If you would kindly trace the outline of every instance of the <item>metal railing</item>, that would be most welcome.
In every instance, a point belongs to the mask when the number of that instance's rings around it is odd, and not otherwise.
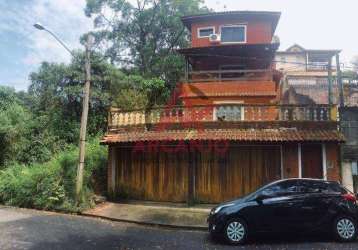
[[[257,105],[235,104],[220,104],[216,105],[196,106],[185,106],[163,107],[154,108],[149,110],[135,110],[123,111],[119,109],[112,108],[109,113],[109,119],[108,124],[110,129],[130,126],[150,124],[186,123],[187,122],[193,123],[208,122],[224,122],[269,121],[315,121],[319,122],[328,121],[334,121],[336,118],[336,110],[335,106],[325,105]]]

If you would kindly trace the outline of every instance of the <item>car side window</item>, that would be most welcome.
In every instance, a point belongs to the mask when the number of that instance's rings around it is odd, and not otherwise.
[[[337,183],[329,183],[328,186],[328,190],[331,194],[332,193],[347,194],[349,192],[346,190],[341,186]]]
[[[307,193],[329,193],[329,191],[328,184],[324,182],[318,181],[310,181],[306,180],[308,181],[301,181],[299,189],[300,192]]]
[[[262,189],[261,195],[268,197],[277,197],[297,193],[298,187],[298,182],[296,181],[284,181],[286,182],[281,182],[268,187],[263,190]]]

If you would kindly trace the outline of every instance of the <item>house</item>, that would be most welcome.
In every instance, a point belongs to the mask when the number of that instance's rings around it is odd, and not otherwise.
[[[347,139],[346,143],[342,147],[342,184],[352,191],[358,192],[358,172],[357,168],[358,154],[357,124],[358,120],[358,84],[357,80],[346,78],[342,79],[343,100],[340,102],[339,86],[337,80],[337,71],[332,65],[332,59],[340,53],[340,50],[308,50],[299,45],[295,44],[284,51],[277,51],[275,59],[276,65],[276,69],[283,73],[285,81],[282,85],[282,95],[281,102],[287,104],[298,104],[302,105],[307,104],[339,104],[344,106],[339,108],[340,118],[340,129]],[[330,85],[329,78],[330,73],[332,77]]]
[[[125,198],[156,201],[216,203],[242,196],[269,182],[282,178],[299,177],[309,177],[333,180],[341,180],[339,160],[339,145],[343,140],[343,136],[337,131],[336,107],[327,105],[281,105],[282,74],[275,69],[274,59],[279,45],[273,37],[281,14],[277,12],[231,11],[182,17],[182,22],[191,33],[191,47],[177,50],[185,58],[186,68],[182,82],[177,87],[173,94],[178,102],[170,102],[167,106],[145,110],[121,110],[114,108],[110,109],[108,130],[101,142],[109,146],[108,180],[108,190],[114,199]]]
[[[338,85],[336,79],[336,71],[332,66],[332,59],[340,53],[340,50],[318,50],[306,49],[296,43],[284,51],[277,51],[275,58],[276,69],[283,73],[285,76],[285,83],[283,86],[283,102],[293,104],[310,104],[314,103],[319,104],[338,103],[339,91]],[[328,80],[329,73],[332,77],[332,81],[330,85]],[[329,100],[329,95],[331,96],[331,100]],[[306,97],[302,99],[302,95]]]

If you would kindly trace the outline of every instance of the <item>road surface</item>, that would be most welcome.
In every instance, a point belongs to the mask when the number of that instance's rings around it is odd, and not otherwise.
[[[342,244],[330,241],[330,239],[314,236],[276,237],[266,236],[259,239],[253,243],[250,243],[244,247],[236,247],[224,245],[219,242],[212,241],[206,232],[150,227],[118,222],[112,222],[98,219],[79,216],[66,215],[40,211],[5,207],[0,207],[0,250],[32,249],[36,250],[47,249],[146,249],[358,249],[358,241],[353,243],[346,244]]]

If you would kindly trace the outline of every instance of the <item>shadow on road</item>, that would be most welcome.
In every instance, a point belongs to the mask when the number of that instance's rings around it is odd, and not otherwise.
[[[320,234],[316,233],[306,234],[296,233],[298,234],[260,234],[251,236],[248,241],[245,245],[245,247],[256,246],[256,247],[261,246],[269,245],[274,248],[280,246],[284,245],[288,247],[292,246],[296,246],[304,244],[310,244],[313,246],[319,244],[319,245],[326,244],[331,245],[331,244],[335,245],[338,244],[342,246],[347,246],[351,244],[355,244],[358,243],[358,238],[355,242],[346,244],[337,242],[332,234]],[[207,240],[211,242],[211,244],[216,245],[228,245],[222,238],[212,238],[209,234]],[[315,249],[314,247],[311,249]],[[348,249],[352,249],[351,247]]]

